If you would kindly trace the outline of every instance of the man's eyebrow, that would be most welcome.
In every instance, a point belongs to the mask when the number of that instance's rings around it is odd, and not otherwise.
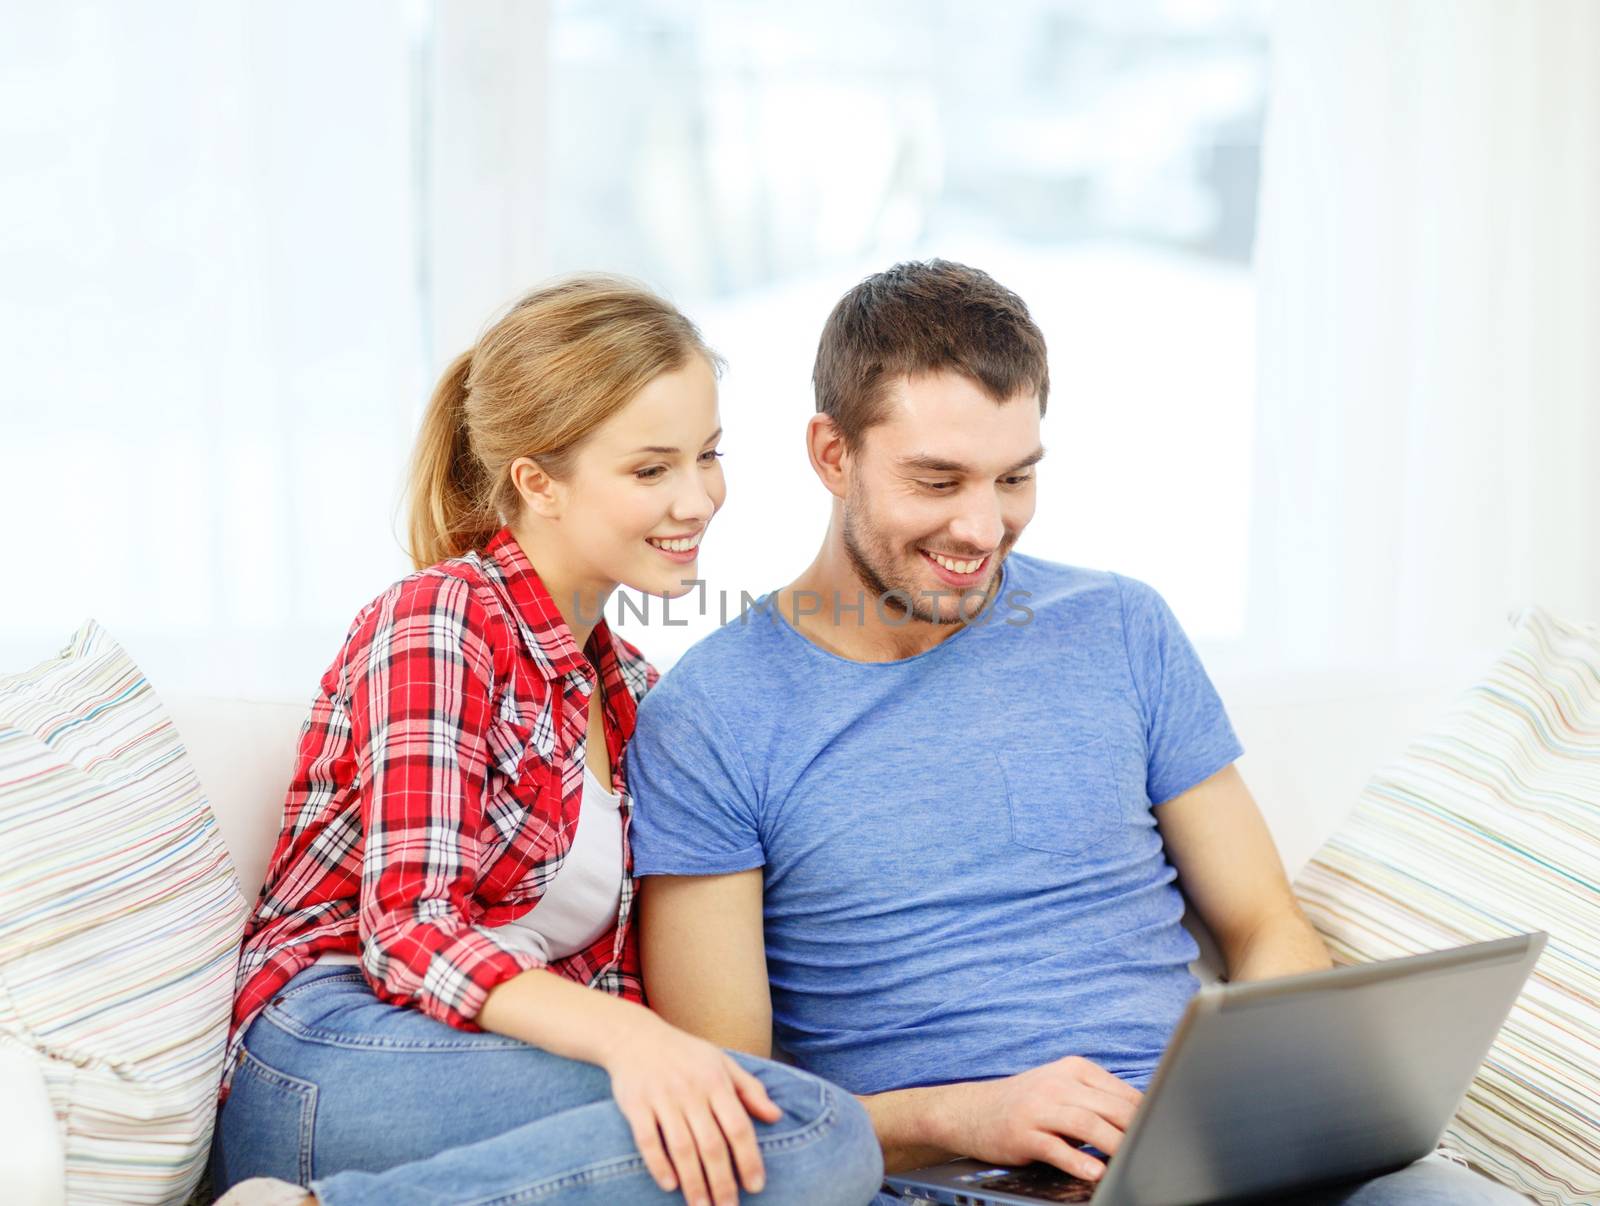
[[[659,446],[643,446],[624,455],[631,457],[643,453],[652,453],[666,455],[675,455],[681,450],[675,447]],[[703,443],[702,448],[718,440],[723,435],[723,429],[719,427],[716,431],[711,434]]]
[[[969,474],[973,472],[972,468],[965,463],[952,461],[926,454],[918,454],[907,457],[899,458],[898,463],[901,467],[915,471],[957,474]],[[1045,456],[1045,450],[1042,446],[1032,453],[1007,469],[1003,473],[1013,473],[1038,463]]]

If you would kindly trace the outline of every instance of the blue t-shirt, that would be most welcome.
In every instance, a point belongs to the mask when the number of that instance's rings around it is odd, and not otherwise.
[[[1143,1088],[1197,984],[1187,968],[1198,949],[1180,923],[1184,907],[1152,810],[1229,765],[1242,751],[1217,694],[1175,618],[1154,589],[1128,578],[1011,555],[988,624],[968,626],[921,655],[885,663],[858,663],[817,648],[770,608],[730,622],[694,647],[643,701],[627,759],[636,806],[632,834],[636,875],[714,875],[764,867],[765,937],[777,1040],[799,1065],[858,1093],[1008,1075],[1075,1053]]]

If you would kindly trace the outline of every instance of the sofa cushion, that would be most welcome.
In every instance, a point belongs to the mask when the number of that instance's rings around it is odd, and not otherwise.
[[[1444,1138],[1480,1171],[1544,1203],[1592,1203],[1600,1199],[1600,889],[1600,632],[1532,610],[1519,617],[1508,649],[1435,727],[1369,781],[1353,814],[1307,865],[1296,883],[1299,899],[1340,963],[1378,960],[1536,930],[1549,932],[1549,944]]]
[[[108,635],[91,621],[56,659],[0,681],[0,955],[0,1033],[9,1049],[29,1053],[44,1080],[61,1133],[68,1199],[74,1202],[181,1203],[200,1177],[210,1139],[239,940],[247,911],[229,857],[176,732],[140,670]]]

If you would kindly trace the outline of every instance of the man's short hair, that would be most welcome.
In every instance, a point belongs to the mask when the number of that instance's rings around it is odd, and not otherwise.
[[[1024,392],[1036,393],[1043,416],[1049,388],[1045,339],[1020,298],[979,269],[935,258],[924,262],[905,262],[866,278],[844,295],[830,314],[821,335],[813,376],[817,412],[830,416],[850,448],[858,447],[864,431],[884,418],[884,404],[890,383],[902,378],[952,370],[969,378],[998,403]]]

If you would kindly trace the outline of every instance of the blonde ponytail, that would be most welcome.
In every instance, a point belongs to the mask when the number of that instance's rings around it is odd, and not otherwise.
[[[486,544],[498,526],[486,495],[482,466],[472,451],[466,409],[468,382],[474,351],[470,349],[450,364],[433,392],[417,440],[411,471],[410,551],[415,567],[421,569]]]
[[[722,361],[705,345],[694,325],[671,305],[637,284],[611,276],[587,275],[555,282],[526,295],[469,350],[453,360],[433,392],[417,440],[410,472],[409,552],[417,569],[485,547],[498,528],[517,519],[522,502],[510,480],[509,465],[520,456],[533,457],[552,477],[564,476],[581,442],[658,375],[681,368],[696,353],[719,371]]]

